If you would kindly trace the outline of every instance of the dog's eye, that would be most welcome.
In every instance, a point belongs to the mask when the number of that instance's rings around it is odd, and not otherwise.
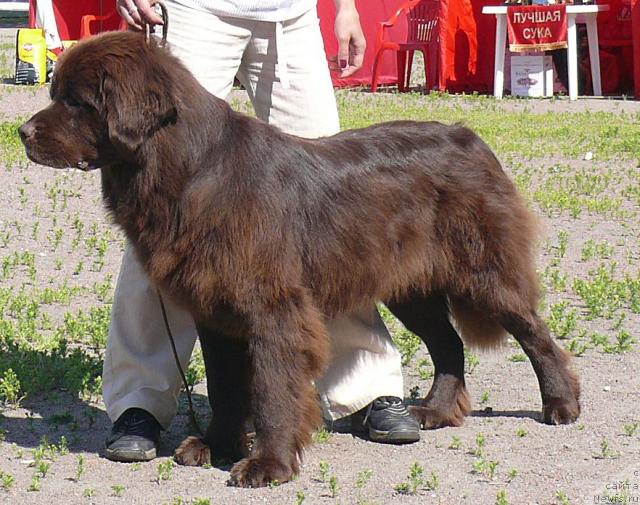
[[[64,98],[64,101],[68,106],[73,107],[81,107],[85,108],[89,107],[88,104],[79,101],[75,98],[71,96],[69,96]]]

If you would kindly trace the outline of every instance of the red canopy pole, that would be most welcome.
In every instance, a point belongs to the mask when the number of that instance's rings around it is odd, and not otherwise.
[[[635,97],[640,100],[640,0],[632,0],[632,27],[633,49],[634,83]]]

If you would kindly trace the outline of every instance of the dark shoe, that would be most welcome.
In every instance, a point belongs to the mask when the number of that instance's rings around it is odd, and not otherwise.
[[[157,420],[148,412],[139,408],[129,408],[114,422],[111,432],[106,441],[106,456],[109,460],[126,462],[149,461],[156,457],[156,447],[160,437],[161,427]]]
[[[401,399],[397,397],[379,397],[370,404],[364,419],[364,424],[368,429],[370,439],[377,442],[396,444],[414,443],[420,439],[420,426],[418,421],[409,412]]]

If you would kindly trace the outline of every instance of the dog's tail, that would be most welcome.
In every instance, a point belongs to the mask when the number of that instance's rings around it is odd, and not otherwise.
[[[449,304],[456,328],[467,345],[480,348],[487,349],[497,348],[505,342],[507,336],[507,332],[500,323],[499,323],[484,311],[461,299],[450,299]]]

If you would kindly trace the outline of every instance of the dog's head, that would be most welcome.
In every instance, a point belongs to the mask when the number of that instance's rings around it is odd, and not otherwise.
[[[176,121],[177,111],[173,90],[172,67],[180,64],[153,41],[147,42],[143,34],[128,32],[112,32],[83,41],[64,53],[57,64],[50,90],[52,103],[20,127],[19,132],[29,158],[38,163],[58,168],[75,167],[86,170],[104,167],[116,162],[137,162],[139,149],[155,132]]]

